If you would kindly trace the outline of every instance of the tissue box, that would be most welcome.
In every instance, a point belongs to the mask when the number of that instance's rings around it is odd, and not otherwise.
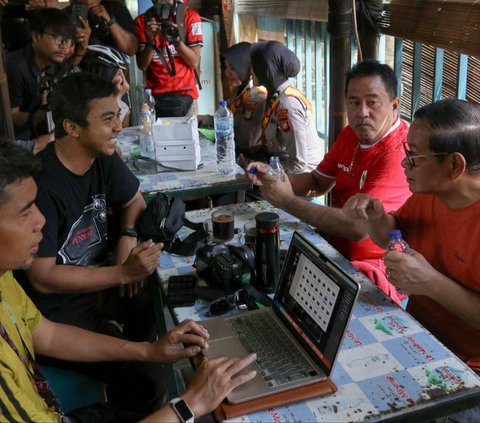
[[[166,166],[183,170],[196,170],[200,162],[201,155],[200,150],[197,122],[196,115],[189,117],[175,117],[159,118],[152,127],[152,132],[155,143],[155,148],[156,160]]]

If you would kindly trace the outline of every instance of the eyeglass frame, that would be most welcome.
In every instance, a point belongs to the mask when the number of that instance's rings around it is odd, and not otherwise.
[[[69,48],[73,46],[74,42],[73,38],[68,38],[62,35],[48,32],[43,32],[42,34],[48,35],[52,38],[55,45],[59,47],[60,46],[64,43],[65,43],[66,47]],[[60,42],[57,41],[60,40]]]
[[[432,156],[439,156],[452,154],[451,153],[444,152],[436,153],[418,154],[420,155],[410,154],[412,153],[410,149],[408,147],[407,149],[408,143],[409,142],[402,142],[406,158],[409,163],[412,167],[418,167],[418,164],[415,163],[415,159],[420,158]]]

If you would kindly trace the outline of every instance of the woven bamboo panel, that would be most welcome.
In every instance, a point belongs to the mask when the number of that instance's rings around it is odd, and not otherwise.
[[[262,16],[272,16],[284,18],[312,20],[313,21],[328,21],[328,0],[234,0],[235,12],[239,14],[247,13]]]

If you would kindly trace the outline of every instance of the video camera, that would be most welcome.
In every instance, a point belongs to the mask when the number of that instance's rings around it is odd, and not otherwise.
[[[197,270],[197,274],[204,279],[210,288],[220,289],[229,294],[234,292],[243,287],[242,280],[244,274],[249,273],[251,280],[255,275],[255,251],[253,246],[248,244],[240,246],[227,245],[223,244],[209,243],[199,248],[196,253],[196,258],[194,266]]]

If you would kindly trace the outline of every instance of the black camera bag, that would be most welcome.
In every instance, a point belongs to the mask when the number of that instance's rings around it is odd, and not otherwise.
[[[155,242],[160,242],[164,243],[164,250],[173,254],[185,256],[190,256],[194,255],[198,247],[203,244],[208,240],[208,233],[203,226],[203,223],[194,223],[188,220],[185,215],[185,203],[180,199],[161,193],[157,193],[144,210],[139,219],[137,225],[137,230],[141,240],[151,239]],[[184,225],[195,231],[182,241],[175,235]]]

